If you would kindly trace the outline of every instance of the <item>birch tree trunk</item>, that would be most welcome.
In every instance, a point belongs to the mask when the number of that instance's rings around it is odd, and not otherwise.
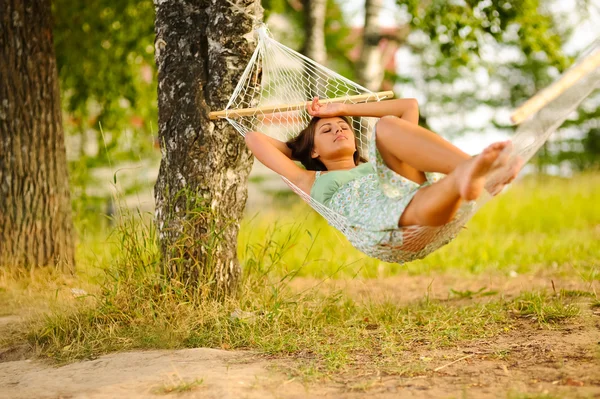
[[[45,266],[60,266],[74,272],[74,243],[67,166],[61,115],[60,96],[53,40],[50,0],[0,0],[0,266],[38,267]]]
[[[325,30],[326,0],[303,0],[303,6],[305,17],[305,40],[302,52],[306,56],[323,65],[326,63],[327,56],[326,49],[324,28]]]
[[[155,32],[156,61],[158,68],[159,137],[162,155],[158,179],[155,187],[156,217],[165,271],[171,276],[191,285],[203,287],[203,292],[220,296],[234,292],[241,273],[236,252],[237,236],[247,197],[247,181],[252,159],[242,137],[225,121],[209,121],[208,113],[225,107],[256,45],[253,25],[254,19],[262,19],[262,9],[258,0],[155,0],[156,15]]]
[[[357,76],[360,84],[372,91],[378,91],[382,84],[384,76],[384,65],[382,65],[382,54],[379,48],[379,43],[381,39],[379,20],[379,13],[383,6],[383,0],[366,0],[365,5],[365,21],[363,35],[363,44],[359,60],[357,64]]]

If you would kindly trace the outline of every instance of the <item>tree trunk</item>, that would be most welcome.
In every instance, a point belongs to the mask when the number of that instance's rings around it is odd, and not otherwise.
[[[324,27],[325,27],[326,0],[303,0],[303,6],[305,17],[305,41],[303,47],[302,53],[306,56],[323,65],[326,63],[327,55],[326,51]]]
[[[36,267],[54,265],[74,271],[74,243],[67,166],[62,125],[60,98],[53,39],[50,0],[0,0],[0,247],[0,266]]]
[[[363,44],[359,60],[357,64],[357,74],[359,83],[368,89],[374,91],[378,91],[382,84],[384,76],[384,66],[382,63],[382,54],[379,48],[379,43],[381,39],[379,20],[379,13],[383,6],[383,0],[366,0],[365,5],[365,21],[363,35]]]
[[[241,0],[234,3],[226,0],[155,0],[156,16],[156,59],[158,70],[159,137],[162,157],[158,178],[155,188],[156,216],[165,273],[190,285],[201,287],[203,293],[220,296],[234,292],[241,273],[236,253],[237,235],[247,196],[247,178],[253,161],[242,137],[225,121],[209,121],[208,113],[225,107],[256,45],[253,30],[253,20],[262,18],[262,9],[258,0]]]

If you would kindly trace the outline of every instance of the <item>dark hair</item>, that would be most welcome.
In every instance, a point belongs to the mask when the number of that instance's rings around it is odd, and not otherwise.
[[[314,139],[317,123],[321,118],[317,117],[313,117],[305,129],[304,129],[294,138],[286,142],[286,144],[292,151],[292,159],[300,161],[307,170],[322,171],[326,171],[327,169],[323,162],[317,158],[313,158],[312,154],[314,146]],[[357,143],[353,157],[355,165],[361,163],[368,161],[361,156]],[[352,120],[348,117],[338,116],[347,123],[354,133],[352,125]],[[354,135],[356,144],[356,135],[354,134]]]

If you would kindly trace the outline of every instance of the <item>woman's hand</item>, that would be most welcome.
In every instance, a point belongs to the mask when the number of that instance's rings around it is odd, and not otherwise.
[[[321,104],[318,97],[314,97],[313,101],[306,104],[307,111],[311,116],[316,117],[323,118],[330,117],[343,116],[345,112],[345,104],[341,103],[336,103],[328,102],[330,103]]]

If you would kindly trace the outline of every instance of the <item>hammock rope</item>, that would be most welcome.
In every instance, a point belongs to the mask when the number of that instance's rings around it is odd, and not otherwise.
[[[238,84],[225,110],[210,113],[210,119],[226,119],[242,136],[251,131],[258,131],[284,142],[296,136],[309,122],[311,118],[304,106],[316,95],[324,102],[359,103],[393,98],[393,92],[374,93],[274,40],[264,24],[257,29],[259,38],[257,47]],[[520,124],[512,138],[511,157],[518,156],[525,164],[570,114],[600,83],[600,41],[596,41],[586,57],[575,64],[555,83],[535,96],[512,114],[513,123]],[[478,200],[464,203],[453,220],[445,225],[437,227],[423,226],[402,227],[403,243],[400,248],[381,248],[381,253],[376,255],[379,259],[390,262],[403,263],[422,258],[451,241],[460,231],[471,217],[492,197],[486,192]],[[357,249],[361,250],[366,241],[345,218],[312,198],[282,176],[291,189],[326,219],[328,223],[344,234]],[[362,117],[352,118],[358,146],[364,157],[378,118]],[[502,169],[489,175],[489,182],[501,178]]]

